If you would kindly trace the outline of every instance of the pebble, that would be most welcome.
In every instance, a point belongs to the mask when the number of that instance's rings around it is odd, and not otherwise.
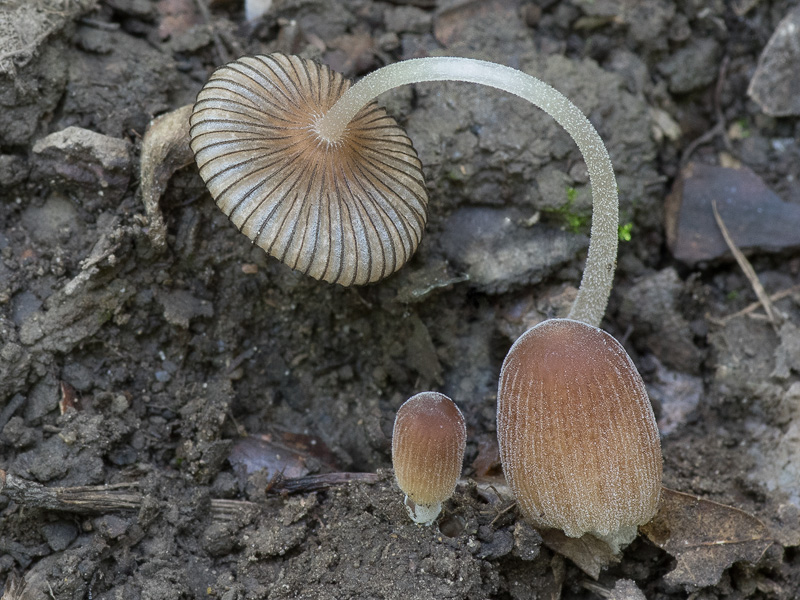
[[[787,251],[800,247],[800,205],[784,202],[750,169],[743,167],[737,169],[689,163],[680,174],[667,199],[665,214],[668,247],[675,258],[689,265],[718,259],[730,253],[713,213],[712,201],[716,201],[719,213],[735,244],[742,251],[753,250],[775,252]]]
[[[120,199],[125,192],[133,170],[129,143],[125,140],[104,135],[82,128],[71,126],[40,139],[33,146],[32,160],[34,172],[42,179],[53,180],[94,191],[102,191],[105,196],[111,199]]]
[[[798,44],[798,32],[800,28],[800,7],[796,7],[785,17],[781,20],[762,53],[747,91],[749,96],[757,103],[766,114],[773,116],[793,116],[800,115],[800,81],[797,76],[797,66],[800,62],[800,44]]]

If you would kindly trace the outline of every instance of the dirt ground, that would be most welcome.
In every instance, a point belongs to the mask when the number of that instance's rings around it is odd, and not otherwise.
[[[609,0],[393,0],[275,0],[265,16],[247,23],[242,0],[197,3],[193,0],[2,0],[0,12],[0,468],[8,478],[0,502],[0,576],[6,599],[278,599],[799,598],[800,586],[800,136],[792,86],[780,72],[791,60],[758,61],[793,4],[785,1]],[[617,562],[593,574],[517,517],[497,478],[495,422],[497,379],[504,355],[519,333],[547,317],[566,315],[585,261],[590,205],[586,169],[574,144],[550,118],[515,97],[465,84],[425,84],[391,91],[380,100],[407,130],[423,162],[432,204],[426,234],[410,264],[382,283],[351,289],[316,282],[276,262],[239,233],[215,206],[193,164],[174,173],[159,205],[167,230],[163,248],[139,191],[141,140],[152,118],[192,102],[213,68],[237,56],[277,51],[318,59],[354,79],[388,62],[428,55],[470,56],[516,67],[547,81],[572,99],[589,117],[608,146],[618,179],[623,227],[616,283],[603,327],[624,343],[646,381],[661,428],[665,487],[701,498],[747,529],[746,538],[689,516],[672,522],[672,547],[643,532]],[[463,481],[436,526],[421,529],[407,519],[389,467],[393,415],[406,397],[431,388],[447,394],[462,408],[469,429]],[[668,194],[693,200],[686,180],[690,164],[719,167],[720,189],[735,191],[739,167],[752,170],[778,214],[758,205],[727,223],[737,235],[765,217],[766,240],[740,243],[776,310],[772,323],[758,304],[754,285],[728,252],[686,257],[669,238]],[[720,567],[704,578],[686,567],[678,525],[709,534],[694,550],[768,540],[753,553],[700,558]],[[339,485],[329,473],[347,473],[356,481]],[[767,83],[747,94],[758,70]],[[789,229],[783,237],[770,228],[779,221]],[[698,224],[676,224],[679,237]],[[797,43],[792,23],[782,30]]]

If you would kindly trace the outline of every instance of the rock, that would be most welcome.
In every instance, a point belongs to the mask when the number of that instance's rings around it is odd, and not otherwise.
[[[767,187],[755,173],[746,167],[735,169],[693,163],[684,168],[667,199],[665,213],[667,241],[674,258],[692,266],[699,262],[718,259],[730,253],[713,215],[712,201],[716,200],[719,213],[735,244],[742,251],[750,250],[776,252],[791,250],[800,247],[800,205],[785,202]]]
[[[719,46],[715,40],[706,38],[695,40],[685,47],[679,50],[658,65],[659,71],[669,79],[669,91],[677,94],[686,93],[699,89],[713,82],[717,76],[721,52]]]
[[[489,293],[503,293],[508,290],[539,282],[554,271],[574,259],[587,244],[586,237],[538,225],[527,227],[520,225],[522,218],[516,211],[481,207],[466,207],[456,211],[445,222],[440,240],[444,253],[448,259],[467,273],[471,284]]]
[[[2,154],[0,157],[0,187],[10,187],[22,183],[27,178],[29,169],[27,162],[22,156],[11,154]]]
[[[773,116],[789,116],[800,115],[800,81],[796,73],[800,57],[800,7],[796,7],[785,17],[781,20],[759,58],[756,69],[747,90],[749,96],[756,102],[766,114]]]
[[[42,178],[53,178],[67,184],[92,191],[101,190],[112,199],[119,199],[126,191],[132,169],[129,143],[123,139],[115,138],[77,127],[72,126],[38,140],[33,147],[33,160],[35,172]]]
[[[186,329],[193,318],[200,317],[212,317],[214,313],[213,306],[209,301],[196,298],[190,292],[183,290],[175,290],[167,292],[158,292],[157,297],[163,308],[166,321],[172,325]]]
[[[44,524],[40,529],[47,543],[53,551],[58,552],[66,549],[78,535],[77,527],[72,523],[65,521],[56,521],[56,522]]]
[[[679,298],[683,285],[674,269],[668,268],[640,279],[624,296],[620,311],[621,318],[634,326],[634,343],[640,350],[654,354],[659,360],[669,367],[682,372],[695,374],[699,372],[704,356],[703,352],[693,343],[694,336],[688,322],[679,311],[680,302]]]

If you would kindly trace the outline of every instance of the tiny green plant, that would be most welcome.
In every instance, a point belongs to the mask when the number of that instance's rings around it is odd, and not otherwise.
[[[620,225],[618,229],[618,237],[621,242],[630,242],[632,238],[633,222],[627,222]]]

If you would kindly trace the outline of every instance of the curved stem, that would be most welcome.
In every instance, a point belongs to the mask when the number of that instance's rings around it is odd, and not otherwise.
[[[361,108],[385,91],[405,84],[434,81],[461,81],[482,84],[514,94],[534,104],[552,116],[574,139],[587,164],[593,197],[593,211],[590,242],[586,265],[577,297],[568,317],[597,327],[604,314],[611,288],[616,262],[618,239],[618,202],[616,182],[608,153],[599,135],[583,113],[562,94],[536,78],[509,67],[475,59],[447,57],[431,57],[405,61],[389,65],[368,75],[350,88],[316,124],[317,133],[326,141],[335,142],[342,135],[348,124]]]

